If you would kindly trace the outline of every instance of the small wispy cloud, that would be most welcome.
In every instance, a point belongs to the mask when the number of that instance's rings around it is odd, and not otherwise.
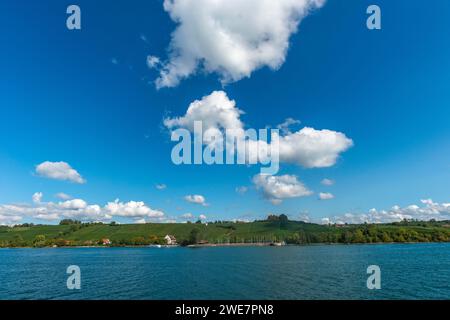
[[[188,220],[193,218],[194,217],[192,213],[186,213],[182,215],[181,216],[182,219],[186,219]]]
[[[37,192],[33,194],[32,199],[35,204],[37,204],[41,203],[42,197],[43,197],[43,193],[41,192]]]
[[[58,193],[54,196],[57,198],[63,200],[68,200],[72,199],[72,196],[69,195],[65,193],[61,192],[59,193]]]
[[[148,44],[149,42],[145,34],[140,34],[140,39],[146,43]]]
[[[335,196],[333,194],[329,193],[321,193],[323,192],[319,193],[319,199],[322,200],[330,200],[335,198]]]
[[[241,187],[236,187],[235,191],[239,194],[241,195],[245,194],[248,190],[248,187],[244,186],[239,186]]]
[[[165,190],[167,187],[167,185],[165,184],[158,184],[154,187],[156,187],[156,189],[161,190]]]
[[[326,178],[322,180],[321,183],[322,185],[327,186],[331,186],[335,184],[335,181],[327,178]]]
[[[286,135],[291,134],[290,127],[296,125],[301,124],[301,121],[291,118],[287,118],[284,122],[278,125],[277,124],[277,129],[279,129],[283,135]]]
[[[157,69],[161,64],[160,58],[156,56],[150,55],[148,56],[146,61],[148,68],[153,69]]]

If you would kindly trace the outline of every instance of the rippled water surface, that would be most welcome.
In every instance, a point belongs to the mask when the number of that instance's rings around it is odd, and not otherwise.
[[[0,299],[446,299],[450,298],[450,244],[406,244],[402,245],[358,245],[348,246],[340,245],[265,247],[223,247],[194,249],[186,248],[85,248],[63,249],[0,249]],[[69,291],[66,286],[66,268],[70,265],[78,265],[81,269],[82,290]],[[381,269],[382,290],[373,291],[366,288],[366,270],[369,265],[378,265]]]

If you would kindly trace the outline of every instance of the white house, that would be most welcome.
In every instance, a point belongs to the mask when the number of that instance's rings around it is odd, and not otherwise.
[[[165,239],[167,245],[176,245],[177,243],[176,238],[172,235],[166,235],[164,239]]]

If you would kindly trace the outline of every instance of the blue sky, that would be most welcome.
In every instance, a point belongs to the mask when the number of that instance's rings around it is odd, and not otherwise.
[[[277,71],[262,65],[245,77],[224,85],[220,82],[221,74],[200,69],[173,87],[156,88],[155,83],[160,71],[147,67],[146,58],[151,55],[167,61],[171,34],[178,26],[163,8],[163,1],[76,1],[82,12],[82,30],[70,31],[65,27],[67,2],[62,1],[30,2],[23,0],[0,4],[0,10],[7,13],[0,22],[2,36],[0,93],[0,223],[11,223],[10,216],[22,216],[21,222],[56,223],[56,219],[38,219],[35,209],[50,210],[71,199],[59,199],[54,196],[61,192],[101,208],[118,198],[123,205],[116,210],[125,210],[130,201],[143,201],[147,208],[164,216],[112,216],[117,222],[181,220],[183,214],[191,213],[194,218],[205,215],[207,220],[258,219],[270,213],[287,213],[293,220],[308,214],[310,220],[318,222],[327,217],[343,220],[343,214],[367,215],[371,208],[377,208],[380,217],[406,215],[420,217],[431,211],[444,217],[449,214],[450,191],[450,41],[450,2],[437,0],[426,6],[422,1],[349,1],[329,0],[302,19],[299,29],[289,37],[289,48]],[[162,119],[184,116],[190,103],[217,90],[223,90],[245,113],[239,117],[246,126],[254,128],[275,127],[289,117],[302,122],[291,130],[309,127],[340,132],[353,141],[353,147],[341,152],[333,165],[317,168],[307,168],[294,164],[282,164],[278,176],[294,176],[313,193],[308,196],[287,197],[275,206],[252,181],[260,166],[174,166],[170,157],[173,143]],[[87,181],[83,184],[43,177],[35,168],[46,161],[67,163]],[[366,29],[366,7],[375,2],[382,9],[382,30]],[[187,195],[203,195],[208,206],[186,201]],[[38,191],[44,195],[39,203],[32,203],[31,196]],[[333,200],[319,200],[320,192],[334,194]],[[320,184],[325,177],[335,182],[331,187]],[[236,193],[236,187],[248,187],[244,194]],[[157,184],[167,185],[164,190],[156,189]]]

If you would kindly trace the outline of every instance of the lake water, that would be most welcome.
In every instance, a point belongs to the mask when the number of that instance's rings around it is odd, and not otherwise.
[[[329,245],[273,247],[247,247],[185,248],[84,248],[62,249],[0,249],[0,299],[450,299],[450,244],[416,244],[390,245]],[[68,290],[66,284],[67,277],[66,268],[70,265],[78,265],[81,269],[81,290]],[[368,290],[366,284],[367,277],[366,270],[369,265],[378,265],[381,269],[381,290]]]

